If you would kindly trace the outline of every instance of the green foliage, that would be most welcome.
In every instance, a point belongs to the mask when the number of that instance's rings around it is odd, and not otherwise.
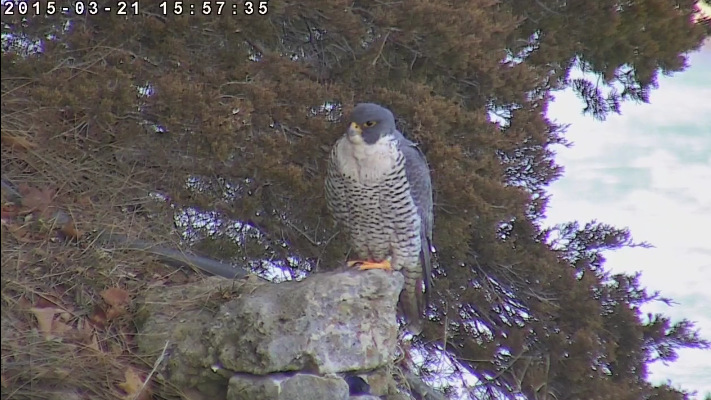
[[[418,345],[429,351],[445,349],[458,366],[481,379],[482,393],[471,387],[471,397],[497,390],[534,399],[685,399],[688,395],[668,386],[646,383],[646,365],[655,360],[673,361],[679,347],[707,347],[688,321],[674,323],[662,315],[642,317],[640,306],[661,299],[640,286],[637,276],[607,275],[601,251],[635,245],[628,231],[593,222],[582,227],[576,222],[544,232],[540,226],[546,207],[546,186],[561,174],[549,146],[564,142],[564,128],[545,118],[551,91],[572,86],[583,98],[586,110],[601,119],[625,100],[646,101],[659,73],[671,73],[685,68],[685,53],[698,47],[708,32],[692,21],[694,1],[645,0],[623,3],[608,1],[503,0],[356,2],[306,0],[269,2],[268,15],[163,15],[157,5],[141,3],[141,15],[122,18],[103,13],[93,16],[38,16],[3,20],[2,117],[37,109],[26,122],[36,143],[64,152],[68,164],[90,157],[105,165],[104,177],[122,176],[150,190],[140,195],[160,193],[170,200],[175,215],[157,214],[150,218],[174,221],[188,243],[260,269],[268,263],[304,273],[339,265],[348,251],[325,211],[323,184],[327,151],[343,130],[342,114],[359,101],[375,101],[393,109],[405,134],[421,143],[434,173],[437,259],[430,321]],[[102,182],[75,180],[69,192],[90,193]],[[119,190],[95,201],[127,200],[136,193]],[[36,173],[32,166],[3,165],[3,173]],[[595,77],[570,78],[576,66]],[[490,111],[502,117],[498,123],[489,122]],[[423,372],[439,364],[427,361]]]
[[[538,66],[546,66],[551,73],[551,88],[571,85],[586,104],[584,111],[602,120],[611,112],[620,113],[620,103],[625,100],[648,101],[650,90],[656,88],[658,73],[669,74],[686,67],[686,58],[683,53],[698,47],[708,34],[709,18],[693,22],[698,13],[695,0],[681,0],[677,1],[655,0],[621,2],[605,0],[592,2],[580,0],[562,2],[551,0],[530,1],[522,0],[504,0],[501,5],[521,18],[521,25],[509,42],[514,54],[524,55],[526,62]],[[573,66],[595,75],[572,79],[570,75]]]

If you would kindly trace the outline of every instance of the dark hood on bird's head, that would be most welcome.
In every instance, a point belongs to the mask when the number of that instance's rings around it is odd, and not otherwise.
[[[355,107],[351,113],[349,121],[348,135],[361,135],[366,144],[375,144],[381,137],[392,133],[396,130],[394,116],[391,111],[379,105],[372,103],[360,103]]]

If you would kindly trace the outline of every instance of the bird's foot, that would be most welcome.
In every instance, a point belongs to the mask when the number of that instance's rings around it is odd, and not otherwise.
[[[380,269],[385,270],[392,270],[390,261],[386,259],[386,260],[379,262],[359,260],[348,261],[347,264],[350,267],[356,267],[360,270]]]

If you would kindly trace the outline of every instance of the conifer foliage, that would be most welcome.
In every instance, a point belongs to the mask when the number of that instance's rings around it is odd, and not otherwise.
[[[395,1],[273,0],[227,2],[218,15],[219,2],[182,1],[182,13],[176,12],[175,2],[140,2],[137,14],[117,15],[117,10],[78,15],[73,11],[3,15],[2,67],[3,177],[21,183],[34,175],[44,182],[60,182],[62,195],[87,195],[93,204],[111,204],[111,220],[127,232],[139,225],[156,237],[169,238],[266,275],[279,269],[282,278],[297,278],[341,264],[348,249],[326,212],[323,188],[327,151],[344,129],[342,116],[358,101],[373,101],[393,109],[402,132],[421,144],[431,166],[435,190],[435,243],[437,254],[429,321],[415,345],[426,356],[419,372],[438,388],[468,398],[591,399],[685,399],[689,395],[667,386],[647,383],[647,365],[656,360],[673,361],[679,348],[707,346],[688,321],[673,323],[665,315],[642,316],[640,306],[663,298],[640,287],[639,276],[608,274],[601,251],[635,245],[628,231],[597,222],[565,224],[549,230],[541,228],[546,208],[546,186],[561,175],[550,146],[565,143],[564,128],[545,117],[552,91],[572,87],[581,97],[580,109],[602,119],[626,100],[647,101],[658,75],[686,68],[685,54],[699,47],[708,33],[693,0],[586,1],[528,0]],[[19,131],[33,146],[23,154],[11,141]],[[461,388],[465,375],[477,377],[478,385]],[[579,67],[595,79],[569,77]],[[442,357],[448,357],[454,367],[442,372]],[[3,249],[17,240],[3,234]],[[256,12],[246,14],[248,2]]]

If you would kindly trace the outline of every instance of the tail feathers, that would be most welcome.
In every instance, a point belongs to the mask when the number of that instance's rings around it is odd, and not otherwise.
[[[401,312],[405,319],[406,325],[409,330],[416,335],[421,333],[425,308],[424,300],[424,295],[422,291],[422,282],[420,273],[413,277],[411,274],[405,273],[405,282],[404,287],[400,295],[399,307]]]

